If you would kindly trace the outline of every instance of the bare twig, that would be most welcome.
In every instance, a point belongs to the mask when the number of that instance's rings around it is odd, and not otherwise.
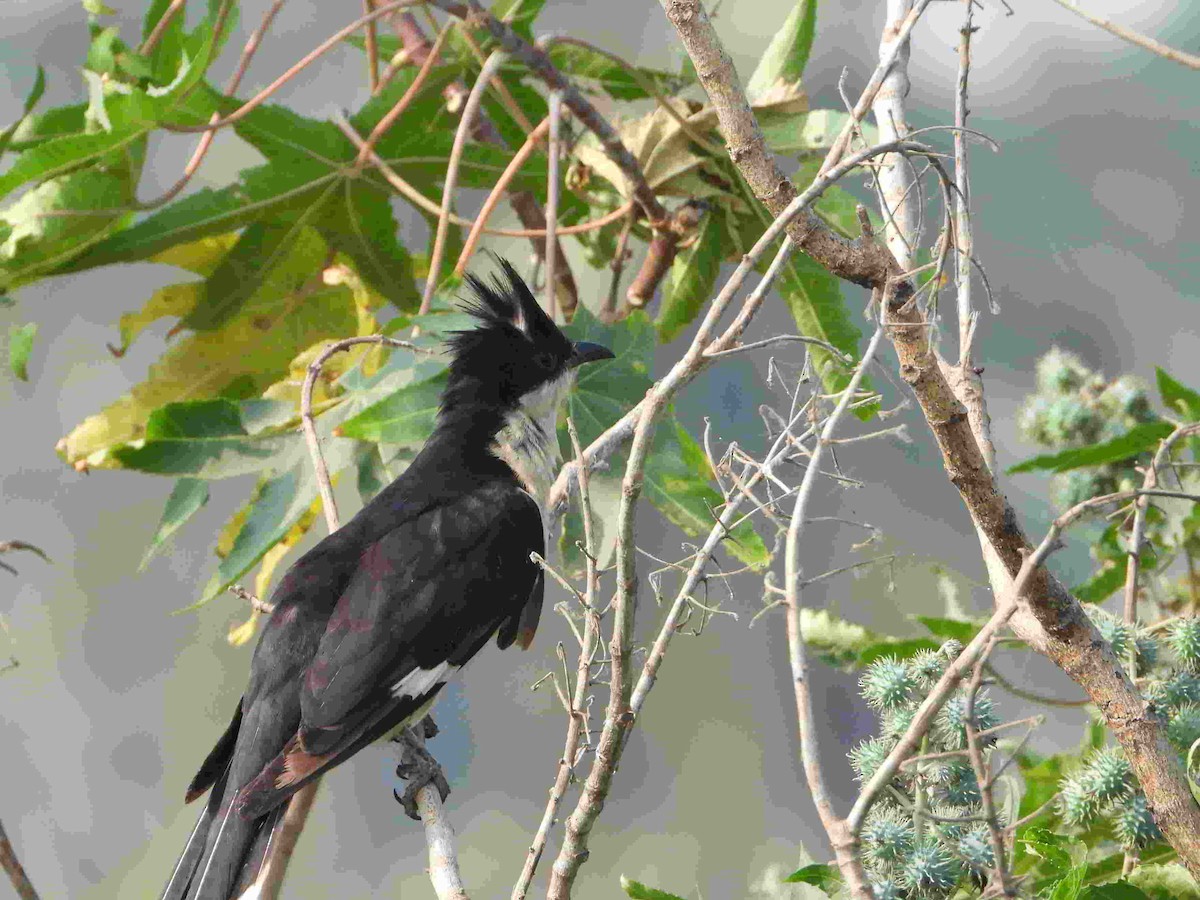
[[[1124,590],[1124,621],[1130,625],[1136,624],[1138,597],[1137,590],[1142,545],[1144,541],[1147,510],[1149,496],[1157,495],[1158,471],[1169,458],[1171,449],[1176,442],[1184,437],[1200,433],[1200,423],[1178,426],[1167,438],[1162,441],[1144,475],[1142,494],[1135,502],[1135,513],[1129,539],[1126,579]],[[1135,670],[1131,667],[1131,676]]]
[[[583,603],[585,619],[580,645],[574,690],[569,707],[569,720],[563,751],[540,825],[526,856],[522,872],[512,892],[512,900],[523,900],[527,894],[566,790],[572,779],[581,736],[587,725],[586,705],[590,674],[600,634],[600,623],[596,608],[599,583],[587,471],[581,468],[580,500],[585,539],[584,548],[586,563],[586,588]],[[574,421],[568,417],[568,428],[576,458],[581,457],[582,451]]]
[[[975,726],[975,704],[985,665],[995,645],[993,637],[976,662],[971,679],[967,687],[964,725],[968,754],[979,788],[983,816],[987,823],[993,854],[996,893],[1011,897],[1016,894],[1007,862],[1007,853],[1003,830],[998,818],[992,789],[994,778],[984,757],[979,734]]]
[[[2,822],[0,822],[0,868],[3,868],[20,900],[38,900],[39,896],[23,867],[9,838]]]
[[[1105,18],[1089,13],[1070,0],[1054,0],[1061,6],[1093,24],[1120,38],[1165,58],[1183,65],[1194,70],[1200,70],[1200,57],[1170,47],[1152,38]]]
[[[806,656],[801,623],[802,572],[800,564],[800,540],[804,530],[808,505],[820,470],[820,461],[882,341],[883,329],[881,325],[876,330],[858,366],[817,438],[792,513],[786,536],[785,553],[785,600],[787,639],[802,758],[807,783],[823,825],[830,839],[837,861],[850,895],[858,900],[870,900],[872,895],[857,849],[857,834],[835,813],[820,764],[817,743],[817,730],[808,681]]]
[[[559,251],[556,233],[558,223],[560,159],[561,147],[560,139],[561,125],[562,97],[560,92],[552,91],[549,98],[548,111],[549,125],[548,168],[547,174],[548,180],[545,216],[547,225],[544,257],[546,292],[544,306],[550,316],[557,320],[562,320],[557,299],[556,279]]]
[[[478,23],[489,31],[503,50],[522,62],[553,91],[560,93],[563,102],[580,122],[597,137],[603,150],[629,180],[632,196],[643,209],[659,241],[655,254],[649,254],[642,268],[648,272],[662,266],[664,255],[668,266],[675,253],[677,237],[669,228],[669,215],[646,180],[638,161],[625,146],[616,130],[553,64],[545,50],[524,40],[506,23],[487,12],[474,0],[466,4],[443,0],[430,0],[431,4],[461,18]],[[645,292],[648,279],[642,279],[640,290]]]
[[[301,392],[301,420],[315,470],[325,518],[330,534],[338,529],[340,523],[329,474],[316,429],[312,408],[313,389],[326,361],[332,356],[361,344],[381,344],[421,353],[432,352],[407,342],[380,335],[371,335],[345,339],[332,343],[309,365]],[[440,797],[435,786],[427,785],[417,793],[416,802],[425,828],[430,862],[430,876],[439,900],[466,900],[454,848],[454,834],[442,808]],[[289,803],[255,883],[249,890],[256,899],[271,900],[278,897],[289,862],[312,807],[320,781],[319,777],[295,793]]]
[[[481,104],[486,87],[507,57],[503,51],[495,51],[485,62],[465,104],[455,137],[445,175],[443,195],[433,248],[430,255],[429,270],[419,310],[422,314],[428,312],[439,281],[440,268],[449,226],[449,218],[461,157],[474,120]]]

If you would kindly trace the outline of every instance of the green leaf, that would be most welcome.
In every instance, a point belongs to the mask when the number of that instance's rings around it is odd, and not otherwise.
[[[23,105],[23,111],[21,115],[12,125],[0,132],[0,157],[8,149],[13,137],[26,121],[44,93],[46,84],[44,68],[39,64],[34,84]]]
[[[1086,887],[1079,895],[1080,900],[1152,900],[1145,892],[1126,881],[1119,881],[1105,884]]]
[[[1162,865],[1139,865],[1128,877],[1128,882],[1140,889],[1153,900],[1200,900],[1200,887],[1184,867],[1177,863]]]
[[[271,470],[277,471],[295,464],[305,453],[304,440],[295,429],[282,433],[271,427],[251,432],[257,404],[270,404],[278,414],[289,418],[295,414],[290,404],[273,401],[254,401],[244,404],[222,399],[170,403],[152,412],[146,424],[144,438],[108,449],[108,459],[122,467],[152,474],[218,479]]]
[[[647,98],[657,93],[662,96],[669,96],[677,92],[683,85],[683,80],[672,73],[643,67],[634,67],[631,71],[609,57],[588,47],[564,43],[554,43],[549,50],[550,59],[556,68],[568,75],[575,81],[583,81],[582,87],[594,86],[614,99],[627,101]],[[513,70],[522,73],[527,70],[518,66]]]
[[[664,286],[660,309],[655,323],[659,340],[664,343],[671,341],[694,319],[711,295],[719,272],[722,254],[721,240],[724,230],[716,214],[710,212],[705,217],[691,246],[675,256]]]
[[[1065,848],[1076,840],[1066,835],[1060,835],[1040,827],[1027,828],[1019,842],[1027,853],[1040,858],[1048,870],[1061,878],[1071,877],[1074,867],[1071,855]],[[1082,881],[1082,872],[1075,883],[1077,890]],[[1056,900],[1066,900],[1062,896]]]
[[[23,381],[28,381],[28,364],[32,351],[34,342],[38,329],[38,323],[28,323],[22,326],[14,325],[10,327],[9,340],[9,364],[10,370],[15,377]]]
[[[177,480],[167,501],[158,527],[146,550],[139,567],[139,571],[144,570],[148,563],[165,545],[168,540],[197,512],[206,504],[209,498],[208,483],[200,479],[182,478]]]
[[[835,866],[824,864],[811,864],[796,871],[783,880],[787,883],[802,883],[815,886],[832,897],[834,891],[840,888],[842,881],[841,873]]]
[[[1105,442],[1066,450],[1056,454],[1042,455],[1008,468],[1008,474],[1014,474],[1041,470],[1059,473],[1083,467],[1101,465],[1125,460],[1155,448],[1159,442],[1171,434],[1173,427],[1167,422],[1152,422],[1134,426],[1124,434]]]
[[[887,636],[882,640],[873,642],[862,648],[858,655],[858,665],[864,666],[884,657],[891,657],[901,660],[908,659],[920,652],[927,650],[937,650],[941,644],[928,638],[912,638],[906,639]]]
[[[769,147],[777,153],[795,155],[819,152],[825,154],[836,140],[850,117],[848,113],[834,109],[815,109],[786,113],[764,113],[759,117],[764,136]],[[868,145],[878,143],[878,129],[869,124],[860,122],[859,126]],[[807,185],[799,180],[797,184],[801,189]]]
[[[638,900],[684,900],[678,895],[650,887],[621,875],[621,885],[628,897]]]
[[[1085,863],[1075,866],[1071,867],[1058,882],[1048,896],[1048,900],[1080,900],[1084,887],[1083,882],[1089,866]]]
[[[185,40],[184,32],[185,14],[184,10],[179,10],[161,33],[151,57],[152,72],[151,76],[157,84],[166,84],[174,77],[183,61]],[[153,0],[143,19],[142,37],[143,41],[153,32],[167,10],[171,7],[173,0]]]
[[[352,260],[358,273],[367,284],[401,310],[416,310],[420,304],[420,296],[413,275],[413,261],[406,248],[398,239],[399,226],[394,216],[388,196],[369,182],[347,180],[341,184],[314,222],[327,242]]]
[[[338,431],[340,435],[413,449],[420,447],[432,432],[441,395],[446,383],[445,371],[403,387],[344,422]]]
[[[317,274],[325,253],[325,244],[312,229],[303,228],[301,220],[293,223],[257,222],[247,227],[213,273],[206,279],[197,302],[182,319],[181,326],[197,331],[214,331],[223,327],[260,291],[284,294],[296,291]]]
[[[1200,393],[1183,385],[1161,368],[1156,368],[1156,377],[1157,383],[1163,403],[1175,414],[1180,415],[1185,422],[1200,421]]]
[[[746,93],[752,103],[761,103],[778,90],[789,91],[799,84],[810,53],[815,32],[817,0],[799,0],[781,27],[775,34],[747,83]]]
[[[491,9],[491,13],[496,17],[509,23],[517,33],[528,39],[532,39],[532,25],[541,11],[545,4],[546,0],[496,0]]]
[[[1076,587],[1072,591],[1081,603],[1099,603],[1106,599],[1123,586],[1126,578],[1126,568],[1108,561],[1105,565],[1089,579]]]
[[[948,639],[954,639],[966,644],[970,642],[979,631],[980,625],[977,623],[941,617],[921,616],[914,617],[934,635]]]
[[[110,7],[101,0],[81,0],[84,10],[90,14],[95,16],[116,14],[116,10]]]
[[[644,472],[644,490],[646,498],[670,522],[692,537],[708,534],[717,522],[722,502],[721,495],[710,485],[711,475],[704,451],[683,427],[672,419],[658,425]],[[728,552],[749,565],[764,566],[770,561],[770,552],[751,524],[750,519],[732,528],[726,537],[725,547]]]

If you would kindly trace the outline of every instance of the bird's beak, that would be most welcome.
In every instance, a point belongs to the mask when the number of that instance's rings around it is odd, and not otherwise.
[[[574,342],[573,352],[568,361],[568,368],[574,368],[589,362],[616,358],[614,354],[607,348],[598,344],[584,341]]]

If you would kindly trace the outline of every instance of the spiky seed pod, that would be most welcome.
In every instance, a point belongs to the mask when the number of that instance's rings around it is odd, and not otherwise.
[[[1096,626],[1102,637],[1111,644],[1114,654],[1120,659],[1124,660],[1130,651],[1133,638],[1132,629],[1122,620],[1097,607],[1087,607],[1088,614]]]
[[[1164,704],[1172,708],[1177,708],[1190,703],[1200,703],[1200,676],[1190,672],[1178,672],[1166,680],[1163,685]]]
[[[1188,617],[1177,621],[1169,628],[1167,640],[1181,667],[1191,672],[1200,671],[1200,618],[1194,617]]]
[[[1075,353],[1053,345],[1036,363],[1036,375],[1039,392],[1048,395],[1073,393],[1077,391],[1093,378],[1094,374]]]
[[[1100,803],[1095,795],[1089,792],[1079,777],[1069,777],[1062,781],[1058,807],[1064,822],[1073,825],[1087,825],[1095,819],[1099,812]]]
[[[1170,717],[1167,727],[1167,735],[1172,744],[1186,754],[1200,738],[1200,705],[1188,704],[1181,707]]]
[[[980,802],[979,786],[974,772],[970,764],[963,760],[958,760],[942,768],[935,786],[935,794],[941,802],[953,807],[973,807]]]
[[[903,735],[911,724],[916,712],[915,707],[902,707],[895,709],[885,710],[881,718],[880,732],[882,736],[898,738]]]
[[[947,661],[953,661],[961,654],[964,648],[962,642],[955,639],[950,639],[943,643],[937,652]]]
[[[891,749],[893,743],[880,738],[872,738],[861,743],[849,752],[849,760],[857,780],[865,782],[870,779],[884,761]]]
[[[859,679],[860,690],[863,697],[873,709],[893,709],[905,705],[912,699],[915,685],[905,662],[887,656],[871,664]]]
[[[867,860],[878,868],[879,872],[890,872],[895,865],[901,862],[911,854],[915,840],[914,826],[910,816],[896,808],[875,812],[870,816],[861,833],[861,838]]]
[[[1160,656],[1159,645],[1153,635],[1143,630],[1139,630],[1135,637],[1135,648],[1137,668],[1137,674],[1143,675],[1151,671],[1158,664]]]
[[[922,650],[912,656],[907,662],[910,674],[920,687],[927,688],[933,685],[941,676],[945,670],[946,660],[938,651],[928,650]]]
[[[946,894],[955,887],[962,873],[961,864],[948,853],[941,845],[930,837],[915,846],[903,868],[901,878],[904,885],[909,891],[920,896],[940,897]]]
[[[971,807],[956,806],[943,803],[938,803],[933,805],[930,811],[933,817],[930,827],[936,839],[947,845],[953,853],[953,847],[966,831],[969,823],[954,820],[969,818],[981,814],[981,810]]]
[[[1149,810],[1145,797],[1139,792],[1126,797],[1115,807],[1112,821],[1114,836],[1126,849],[1143,846],[1152,841],[1160,839],[1162,835]]]
[[[947,749],[962,749],[966,747],[967,699],[965,692],[961,692],[950,698],[939,712],[935,720],[934,737]],[[984,731],[997,725],[999,720],[992,700],[986,690],[980,690],[976,692],[972,713],[971,722],[976,731]]]
[[[968,867],[978,884],[978,877],[995,865],[995,859],[988,829],[985,823],[976,823],[962,835],[952,850]]]
[[[904,895],[902,887],[898,881],[888,878],[884,878],[879,880],[872,879],[870,882],[873,895],[878,900],[904,900]]]
[[[1127,430],[1129,424],[1151,421],[1154,417],[1145,386],[1140,380],[1128,375],[1121,375],[1106,387],[1098,399],[1098,405],[1107,413],[1117,426],[1120,432]]]
[[[1105,749],[1094,754],[1083,771],[1080,783],[1085,790],[1094,796],[1101,805],[1128,796],[1134,788],[1132,769],[1129,762],[1113,749]]]

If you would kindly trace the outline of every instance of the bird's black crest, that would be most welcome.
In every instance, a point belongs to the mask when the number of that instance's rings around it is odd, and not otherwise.
[[[513,403],[521,395],[564,370],[572,352],[572,344],[540,306],[528,286],[508,261],[496,256],[499,272],[488,281],[470,274],[465,278],[473,296],[462,300],[462,308],[478,322],[477,327],[452,333],[449,339],[451,358],[446,406],[468,398],[506,405]]]

